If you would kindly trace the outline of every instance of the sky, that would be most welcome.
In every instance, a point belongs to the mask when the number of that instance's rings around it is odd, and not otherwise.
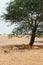
[[[10,27],[10,23],[5,23],[3,19],[3,22],[0,18],[0,34],[11,34],[12,31],[15,26],[15,24],[11,26]],[[0,15],[5,11],[6,3],[10,1],[11,0],[0,0]]]

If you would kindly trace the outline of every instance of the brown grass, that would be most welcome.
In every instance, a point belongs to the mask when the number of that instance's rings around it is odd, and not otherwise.
[[[0,36],[0,65],[43,65],[43,38],[42,37],[38,38],[36,36],[35,42],[32,48],[33,49],[29,49],[29,45],[28,44],[30,40],[30,36],[27,35],[26,37],[26,35],[21,37],[19,36],[20,37],[17,36],[10,38],[9,39],[7,35],[2,35],[4,36]],[[41,43],[41,41],[42,41],[42,42]]]

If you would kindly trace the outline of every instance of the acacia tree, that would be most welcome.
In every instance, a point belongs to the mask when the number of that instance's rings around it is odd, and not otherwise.
[[[38,26],[43,20],[43,0],[12,0],[14,1],[10,1],[7,6],[6,9],[6,13],[4,13],[4,19],[6,19],[8,21],[13,22],[11,23],[17,22],[15,23],[20,22],[22,22],[22,25],[24,21],[24,24],[28,24],[28,26],[27,25],[22,27],[21,26],[20,30],[24,27],[26,28],[24,29],[28,29],[26,27],[30,27],[30,28],[32,32],[30,41],[29,45],[32,46],[34,42],[36,33]]]

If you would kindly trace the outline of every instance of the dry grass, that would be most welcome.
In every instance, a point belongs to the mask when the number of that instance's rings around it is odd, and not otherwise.
[[[34,46],[32,47],[32,49],[27,48],[28,47],[28,44],[30,39],[30,36],[26,36],[26,35],[21,37],[19,36],[19,37],[17,37],[16,36],[12,38],[8,39],[8,36],[6,35],[5,36],[0,36],[0,65],[43,65],[43,38],[42,37],[41,38],[38,38],[36,36],[35,43],[34,43]],[[20,49],[21,47],[23,48],[25,45],[27,49]],[[41,41],[42,41],[42,42]],[[22,47],[23,46],[23,47]]]

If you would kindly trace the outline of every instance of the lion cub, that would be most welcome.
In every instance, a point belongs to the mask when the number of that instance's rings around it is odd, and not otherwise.
[[[32,48],[32,46],[23,44],[22,47],[24,49],[28,49]]]

